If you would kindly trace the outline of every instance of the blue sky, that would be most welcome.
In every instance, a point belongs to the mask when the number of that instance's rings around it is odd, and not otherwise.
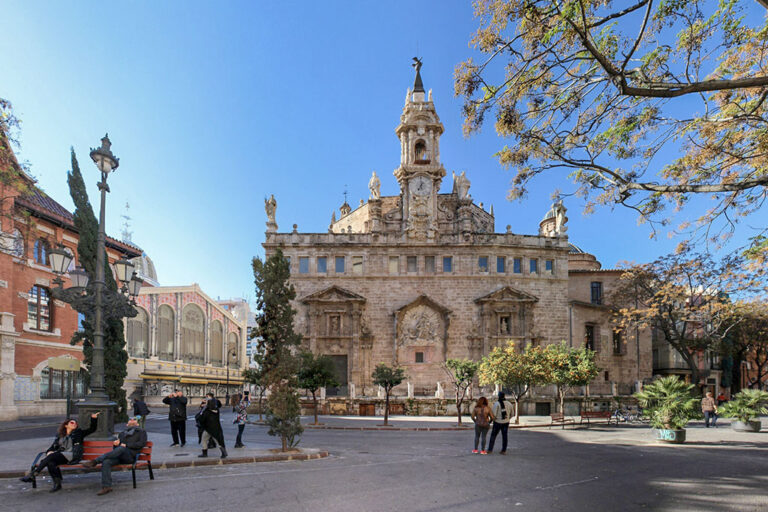
[[[250,258],[261,254],[266,222],[262,200],[272,192],[278,201],[277,220],[281,231],[289,231],[295,222],[303,232],[326,232],[333,211],[341,205],[346,185],[352,207],[368,195],[367,183],[372,170],[380,174],[384,196],[399,192],[392,172],[399,164],[399,145],[395,133],[407,88],[413,84],[412,57],[418,53],[423,59],[424,87],[433,89],[435,105],[445,127],[440,153],[448,174],[441,190],[450,191],[450,171],[466,171],[475,201],[494,205],[497,232],[510,223],[514,232],[534,234],[556,188],[571,191],[563,173],[537,182],[523,203],[504,199],[511,174],[501,169],[492,154],[504,145],[490,126],[468,139],[461,134],[460,100],[453,97],[453,68],[475,52],[467,44],[477,26],[469,2],[448,0],[415,2],[197,2],[52,2],[4,1],[0,96],[11,101],[22,124],[20,159],[27,160],[42,189],[71,210],[66,182],[70,146],[74,146],[95,204],[97,174],[87,154],[108,131],[121,166],[110,178],[107,218],[108,233],[119,237],[125,203],[129,201],[133,240],[155,261],[161,285],[199,283],[211,297],[254,297]],[[635,214],[625,209],[604,209],[584,217],[578,198],[568,198],[570,240],[612,267],[622,260],[647,261],[673,249],[676,239],[649,240],[649,227],[637,225]],[[765,224],[765,213],[751,224]]]

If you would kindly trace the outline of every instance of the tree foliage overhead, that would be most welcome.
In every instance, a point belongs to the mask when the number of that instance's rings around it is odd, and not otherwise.
[[[764,10],[756,2],[732,0],[716,2],[685,0],[613,2],[609,0],[477,0],[474,7],[481,26],[470,42],[484,55],[481,62],[470,59],[456,66],[455,93],[464,99],[465,134],[477,131],[492,116],[498,134],[511,140],[497,155],[501,163],[515,171],[509,198],[523,197],[534,177],[553,171],[569,171],[578,193],[587,199],[587,211],[599,204],[621,204],[637,210],[641,221],[668,223],[671,208],[680,209],[699,193],[712,199],[710,207],[696,219],[698,224],[709,226],[717,219],[726,221],[707,237],[728,236],[738,219],[757,210],[765,201],[768,190],[768,30]],[[764,229],[754,238],[755,244],[765,243]]]
[[[749,388],[759,388],[768,377],[768,304],[763,300],[753,300],[751,301],[740,301],[734,304],[729,315],[730,332],[726,335],[736,359],[734,369],[747,374],[742,376]],[[749,361],[749,371],[741,366],[744,361]]]
[[[18,149],[19,145],[17,135],[20,129],[20,120],[15,116],[10,102],[0,97],[0,229],[0,245],[0,249],[7,250],[13,248],[15,240],[14,229],[15,225],[14,216],[20,216],[27,220],[27,229],[31,228],[31,217],[28,212],[14,209],[15,197],[29,194],[34,186],[34,182],[28,175],[28,166],[24,163],[19,163],[14,153],[14,146]]]

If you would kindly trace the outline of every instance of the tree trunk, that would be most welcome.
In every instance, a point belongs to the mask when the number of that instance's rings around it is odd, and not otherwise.
[[[560,411],[564,416],[564,406],[565,388],[562,388],[558,386],[557,390],[559,401]]]
[[[461,426],[462,424],[462,415],[461,406],[463,402],[463,398],[462,400],[457,390],[456,397],[457,409],[457,413],[458,425]]]
[[[288,448],[287,437],[284,435],[282,435],[281,438],[282,447],[281,450],[282,452],[286,452]]]
[[[259,421],[263,421],[262,413],[263,409],[263,404],[264,388],[260,388],[259,399]]]
[[[519,412],[519,398],[516,396],[513,397],[515,408],[515,413],[514,424],[519,424],[520,415]]]
[[[384,426],[388,425],[389,402],[389,389],[386,389],[385,403],[384,420]]]
[[[312,392],[314,411],[314,425],[318,425],[318,404],[316,396],[316,391],[313,390]]]

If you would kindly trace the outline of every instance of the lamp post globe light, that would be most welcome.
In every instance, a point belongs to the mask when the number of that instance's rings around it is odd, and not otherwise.
[[[62,288],[63,281],[60,276],[67,272],[74,256],[62,247],[51,250],[50,262],[52,269],[58,276],[54,281],[58,286],[52,290],[54,296],[70,304],[78,311],[91,313],[93,318],[92,361],[90,371],[90,387],[85,399],[76,405],[81,424],[87,424],[90,415],[96,412],[100,413],[97,431],[90,436],[95,439],[109,439],[113,435],[116,404],[110,400],[105,387],[104,362],[104,321],[109,318],[119,318],[136,316],[137,312],[132,306],[136,301],[129,302],[125,295],[129,294],[133,298],[138,294],[142,281],[134,272],[134,266],[132,262],[124,258],[115,263],[115,272],[119,281],[124,284],[117,294],[105,287],[105,211],[106,193],[110,191],[107,182],[107,175],[118,167],[119,161],[112,152],[110,139],[106,135],[101,140],[101,146],[91,150],[90,156],[101,173],[101,181],[97,183],[100,191],[100,209],[97,241],[95,275],[91,276],[90,287],[88,274],[82,267],[68,272],[73,286],[66,289]]]

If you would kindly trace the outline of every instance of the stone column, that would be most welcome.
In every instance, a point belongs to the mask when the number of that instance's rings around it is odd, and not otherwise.
[[[15,331],[14,324],[14,314],[7,312],[2,312],[0,315],[0,420],[6,421],[18,419],[18,411],[14,402],[14,390],[16,374],[15,371],[15,343],[19,333]]]
[[[150,335],[148,357],[156,360],[158,351],[157,346],[158,316],[158,297],[155,293],[150,296],[149,320],[150,326]]]
[[[174,321],[175,325],[174,336],[174,361],[181,362],[181,349],[182,351],[181,342],[181,336],[183,313],[182,295],[180,292],[175,294],[175,314]]]

